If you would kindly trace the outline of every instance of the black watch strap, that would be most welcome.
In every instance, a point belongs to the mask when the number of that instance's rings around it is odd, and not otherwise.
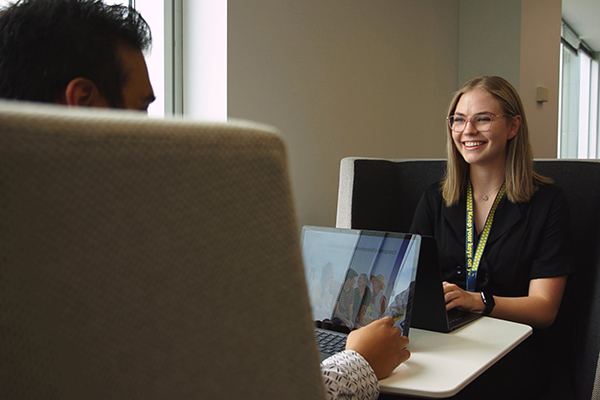
[[[485,308],[482,314],[485,316],[489,315],[492,311],[495,305],[495,301],[491,292],[484,291],[486,292],[481,292],[481,297],[483,302],[485,306]]]

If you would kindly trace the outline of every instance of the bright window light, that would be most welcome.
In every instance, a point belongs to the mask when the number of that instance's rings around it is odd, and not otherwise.
[[[227,0],[183,0],[183,114],[195,118],[223,121],[227,119]]]
[[[600,134],[598,121],[599,105],[599,84],[600,80],[597,54],[563,21],[562,29],[561,56],[559,116],[559,141],[558,154],[559,158],[593,159],[598,157],[600,144],[599,138]]]

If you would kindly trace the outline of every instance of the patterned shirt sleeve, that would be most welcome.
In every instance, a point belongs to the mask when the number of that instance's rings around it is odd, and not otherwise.
[[[347,350],[334,355],[324,360],[321,365],[327,400],[341,399],[348,400],[361,400],[376,399],[379,394],[379,385],[375,374],[371,367],[365,359],[356,352],[351,350]]]

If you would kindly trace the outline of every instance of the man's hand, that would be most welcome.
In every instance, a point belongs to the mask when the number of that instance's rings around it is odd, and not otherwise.
[[[395,368],[410,357],[410,352],[404,348],[409,344],[408,338],[401,336],[402,330],[398,327],[393,327],[394,320],[390,317],[385,317],[357,330],[351,332],[347,340],[346,349],[355,351],[361,355],[370,365],[374,371],[378,379],[382,379],[390,375]]]

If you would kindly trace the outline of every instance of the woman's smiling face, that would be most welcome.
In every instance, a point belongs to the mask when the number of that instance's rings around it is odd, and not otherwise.
[[[521,117],[504,116],[503,111],[498,101],[490,94],[480,89],[474,89],[463,94],[457,103],[454,115],[469,120],[462,132],[452,131],[453,142],[467,163],[471,165],[479,165],[504,166],[506,159],[506,152],[507,142],[515,136],[519,129]],[[484,132],[478,131],[471,119],[477,116],[489,116],[493,119],[490,129]]]

